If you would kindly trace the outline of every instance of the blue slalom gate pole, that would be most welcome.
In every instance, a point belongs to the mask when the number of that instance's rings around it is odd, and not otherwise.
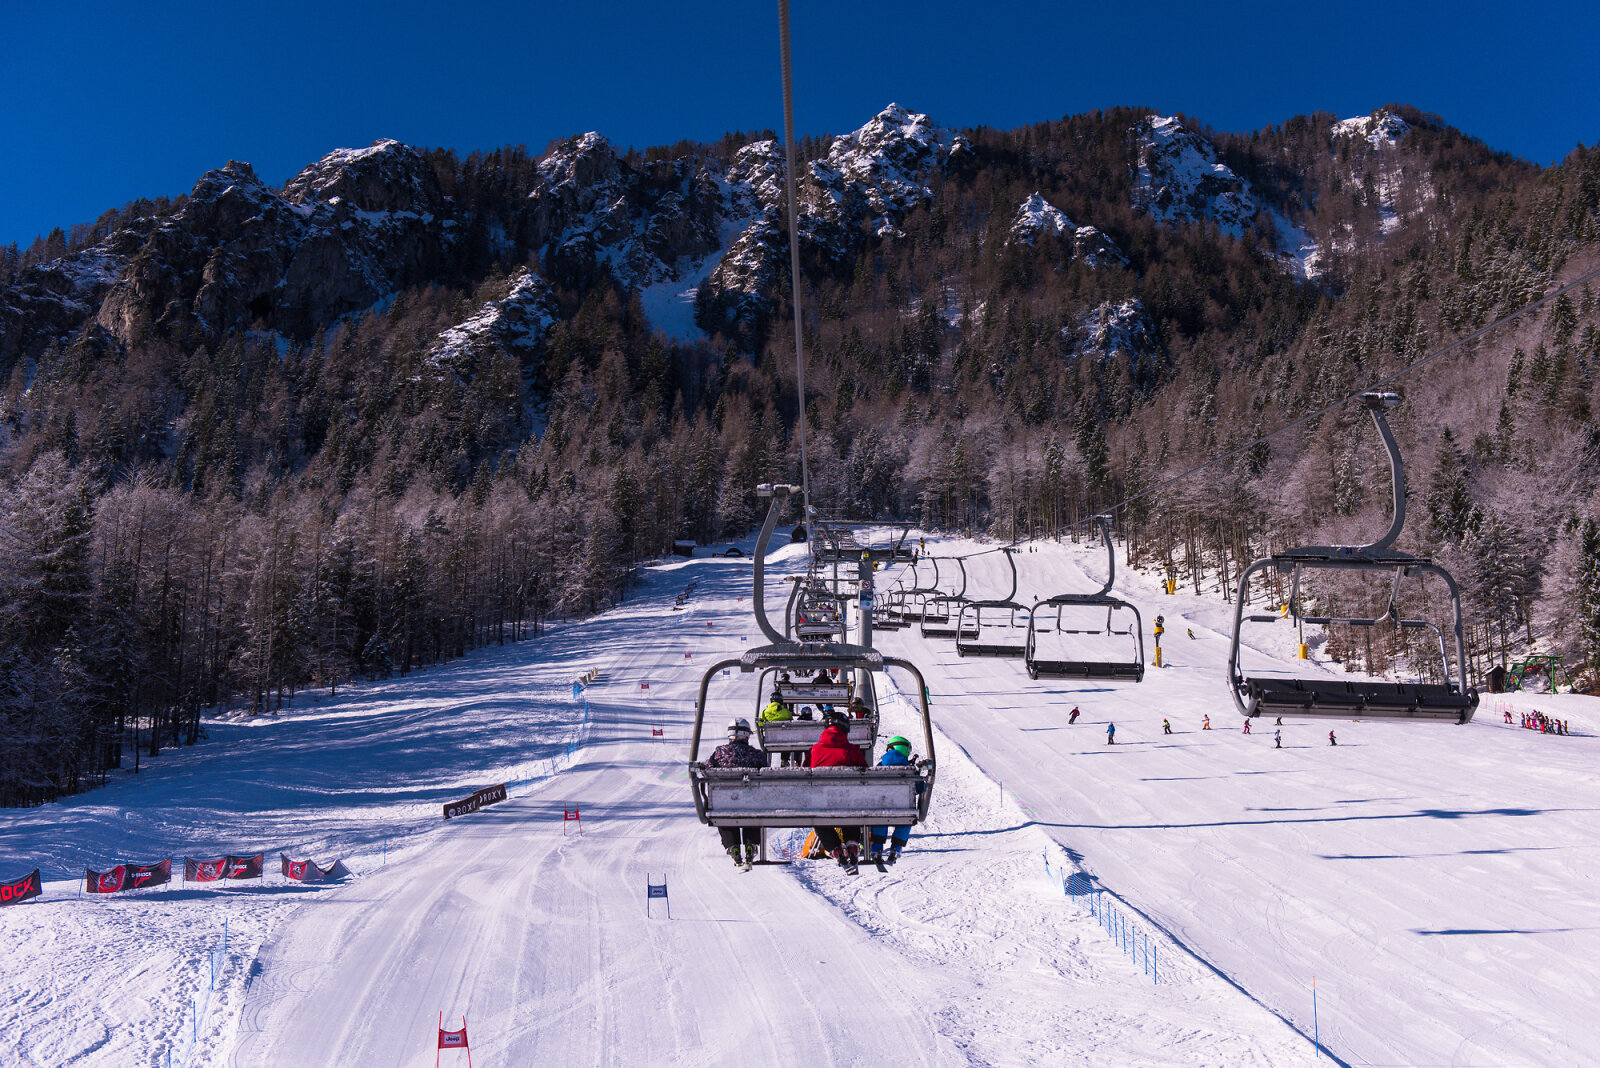
[[[1320,1041],[1317,1017],[1316,998],[1316,985],[1315,978],[1313,975],[1312,985],[1314,1028],[1314,1057],[1320,1057]]]

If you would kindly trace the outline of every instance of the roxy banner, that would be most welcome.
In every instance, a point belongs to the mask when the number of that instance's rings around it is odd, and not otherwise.
[[[460,801],[448,803],[443,806],[443,815],[446,820],[476,811],[484,806],[506,800],[507,795],[505,783],[479,789],[469,797]]]
[[[172,862],[170,858],[156,863],[137,865],[124,863],[102,873],[86,869],[86,893],[103,894],[150,887],[170,883]]]
[[[336,880],[350,873],[340,860],[335,860],[327,868],[320,867],[310,860],[294,861],[280,853],[281,871],[284,878],[303,882],[318,882]]]
[[[259,879],[264,875],[264,852],[251,856],[229,855],[221,858],[204,860],[185,858],[184,877],[185,882],[209,882],[223,880]]]
[[[0,883],[0,906],[10,905],[41,896],[42,891],[39,869],[35,869],[32,873],[20,879],[6,883]]]

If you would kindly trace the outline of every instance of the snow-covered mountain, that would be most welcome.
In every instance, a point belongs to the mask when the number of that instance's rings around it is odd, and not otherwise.
[[[1151,364],[1160,358],[1162,351],[1158,332],[1142,301],[1136,298],[1103,302],[1080,318],[1075,328],[1066,328],[1063,332],[1078,358],[1090,358],[1106,363],[1118,358],[1126,358],[1131,372],[1137,377],[1152,370]]]
[[[484,303],[476,315],[441,332],[430,348],[427,359],[430,366],[466,378],[473,374],[487,354],[498,350],[524,356],[534,351],[558,316],[556,304],[547,282],[526,269],[521,269],[511,278],[508,295],[503,299]]]
[[[1133,189],[1133,205],[1157,221],[1174,225],[1208,220],[1230,236],[1239,237],[1250,227],[1261,206],[1249,184],[1219,160],[1215,146],[1203,136],[1187,128],[1176,118],[1152,115],[1132,129],[1138,147]]]
[[[1066,214],[1047,201],[1036,191],[1021,204],[1008,233],[1008,239],[1032,247],[1040,235],[1065,236],[1072,241],[1074,255],[1093,268],[1112,264],[1127,265],[1128,259],[1107,236],[1094,226],[1078,226],[1069,219]]]

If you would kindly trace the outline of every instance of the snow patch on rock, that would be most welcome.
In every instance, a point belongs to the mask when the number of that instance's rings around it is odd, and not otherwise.
[[[1247,183],[1218,159],[1214,144],[1171,117],[1151,116],[1132,129],[1138,143],[1138,157],[1134,175],[1133,206],[1159,222],[1177,224],[1208,220],[1214,222],[1221,231],[1238,238],[1248,229],[1260,208]]]
[[[1375,150],[1395,147],[1411,128],[1405,120],[1384,109],[1380,109],[1368,115],[1338,121],[1332,124],[1330,131],[1333,137],[1351,137],[1363,139]]]
[[[479,357],[485,350],[496,347],[523,354],[538,345],[557,318],[557,307],[549,286],[540,278],[524,268],[512,276],[510,290],[504,299],[485,303],[476,315],[438,335],[427,357],[428,365],[438,371],[453,373],[463,378],[469,377]]]

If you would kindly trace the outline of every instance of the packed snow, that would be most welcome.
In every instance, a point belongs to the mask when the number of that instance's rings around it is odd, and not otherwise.
[[[428,1064],[441,1011],[449,1028],[464,1015],[479,1063],[1281,1065],[1313,1061],[1312,978],[1317,982],[1317,1031],[1331,1064],[1595,1064],[1587,1015],[1600,936],[1590,918],[1597,854],[1587,815],[1600,801],[1592,698],[1514,694],[1505,705],[1570,717],[1576,737],[1549,737],[1505,724],[1492,698],[1467,727],[1350,723],[1285,724],[1281,751],[1266,721],[1244,737],[1222,682],[1231,609],[1216,590],[1162,595],[1154,577],[1118,569],[1118,592],[1167,624],[1165,663],[1137,684],[1028,679],[1017,660],[966,659],[914,629],[877,633],[877,645],[920,664],[931,688],[938,772],[930,817],[895,867],[851,877],[825,861],[738,871],[694,815],[684,770],[695,690],[707,664],[762,641],[751,617],[749,561],[706,557],[653,567],[629,602],[596,618],[403,678],[299,697],[281,717],[208,719],[202,745],[166,752],[98,790],[36,809],[0,811],[0,880],[43,868],[44,897],[0,910],[6,970],[3,1062],[22,1065]],[[266,851],[269,875],[261,883],[182,885],[103,898],[81,894],[84,867]],[[1021,600],[1098,586],[1104,550],[1048,542],[1017,553]],[[712,681],[706,737],[757,706],[754,678],[736,673]],[[345,861],[355,874],[337,885],[296,885],[277,876],[276,855]],[[1293,670],[1293,638],[1285,623],[1251,635],[1248,666]],[[444,823],[440,805],[505,780],[510,800]],[[970,558],[971,595],[1005,593],[1004,557]],[[922,741],[910,702],[890,695],[883,728]],[[788,545],[772,559],[770,607],[804,558]],[[1116,939],[1090,911],[1090,902],[1117,910]],[[993,545],[930,541],[930,552],[975,552]],[[670,886],[646,916],[646,878]]]

